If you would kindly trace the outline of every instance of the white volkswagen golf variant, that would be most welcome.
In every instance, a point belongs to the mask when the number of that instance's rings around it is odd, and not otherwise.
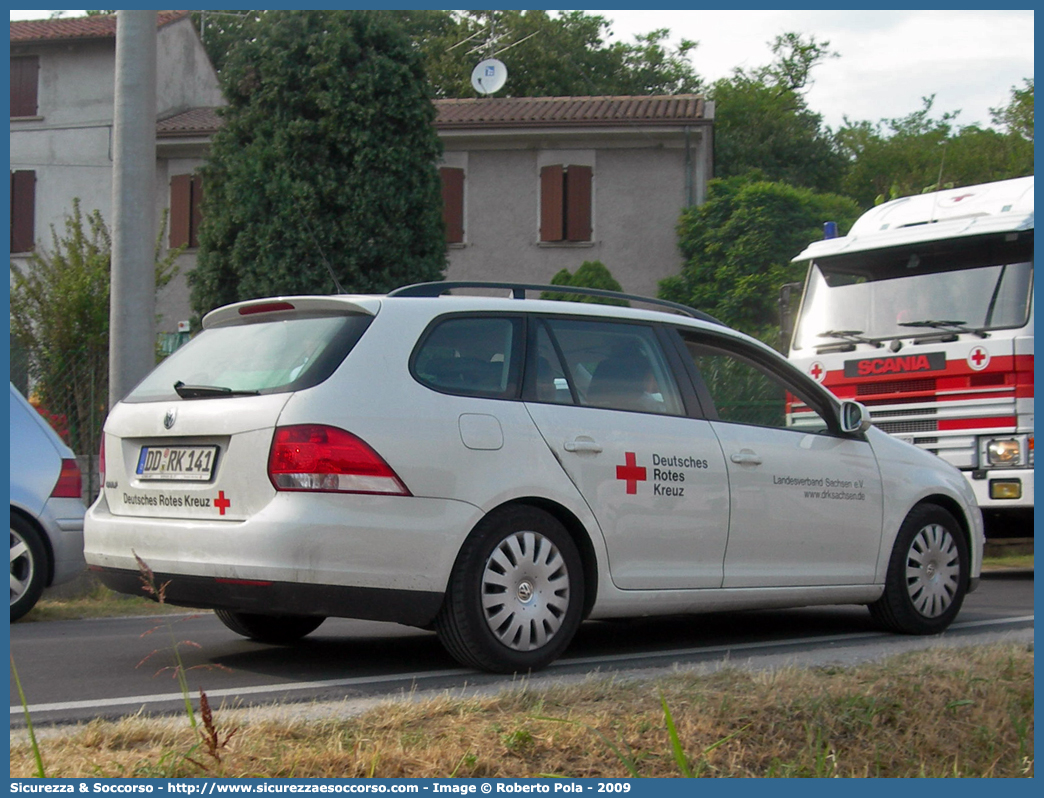
[[[85,521],[86,560],[108,586],[141,596],[139,557],[178,606],[210,608],[234,632],[263,642],[290,643],[315,630],[327,616],[381,620],[435,629],[449,653],[468,666],[502,672],[537,670],[561,655],[584,619],[847,603],[866,604],[880,625],[900,633],[935,634],[950,625],[981,572],[982,517],[965,478],[945,461],[874,429],[862,404],[838,400],[767,347],[698,313],[525,299],[527,286],[513,286],[512,297],[447,295],[458,283],[410,286],[383,296],[309,296],[246,301],[209,312],[197,337],[158,366],[108,417],[103,444],[104,489]]]

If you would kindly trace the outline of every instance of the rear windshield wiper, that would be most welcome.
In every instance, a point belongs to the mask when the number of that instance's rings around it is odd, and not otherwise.
[[[910,322],[900,322],[897,326],[917,328],[929,328],[943,330],[952,330],[963,333],[973,334],[981,338],[986,338],[990,336],[982,329],[967,328],[965,320],[938,320],[930,319]]]
[[[238,396],[259,395],[259,390],[234,390],[228,387],[199,385],[187,385],[180,380],[172,386],[181,399],[193,399]]]
[[[864,336],[862,330],[829,330],[817,334],[817,337],[830,338],[835,338],[854,343],[865,343],[873,346],[879,348],[883,345],[881,342]]]

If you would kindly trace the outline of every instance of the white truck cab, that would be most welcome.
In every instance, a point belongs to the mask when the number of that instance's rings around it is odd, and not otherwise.
[[[1031,520],[1034,487],[1033,176],[903,198],[879,205],[859,218],[847,235],[814,242],[794,260],[809,265],[790,341],[789,360],[841,399],[855,399],[868,407],[877,428],[932,452],[963,471],[986,515],[1018,512]]]

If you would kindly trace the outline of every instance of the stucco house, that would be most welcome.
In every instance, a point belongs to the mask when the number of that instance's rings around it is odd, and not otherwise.
[[[10,22],[11,96],[10,170],[11,176],[11,262],[22,264],[38,243],[49,248],[52,224],[61,235],[65,216],[71,212],[74,197],[80,199],[83,212],[99,210],[107,223],[112,224],[112,144],[114,113],[116,16],[91,17]],[[156,112],[159,121],[197,107],[216,107],[225,103],[215,72],[187,11],[158,12]],[[171,151],[157,146],[155,215],[159,219],[172,202],[171,186],[179,174],[192,174],[202,162],[206,152],[187,159],[178,148]],[[178,320],[189,318],[184,279],[170,286],[159,301],[159,331],[175,332]],[[194,265],[194,255],[183,258],[183,270]]]
[[[675,228],[682,209],[703,202],[712,170],[713,104],[696,95],[641,97],[488,98],[436,100],[436,129],[445,146],[441,169],[447,240],[447,278],[547,283],[563,267],[573,271],[586,260],[601,260],[628,292],[655,295],[659,280],[681,269]],[[111,140],[113,113],[115,16],[11,23],[12,103],[11,115],[12,261],[24,258],[35,242],[48,241],[50,224],[60,225],[74,198],[111,220]],[[216,75],[186,12],[160,12],[158,35],[156,219],[170,209],[169,245],[188,247],[181,258],[182,276],[194,267],[203,183],[197,175],[221,120],[214,109],[224,104]],[[184,275],[159,296],[157,333],[171,333],[191,312]]]

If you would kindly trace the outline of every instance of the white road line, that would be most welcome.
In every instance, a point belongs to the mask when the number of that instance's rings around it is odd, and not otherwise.
[[[468,675],[473,675],[474,671],[466,669],[449,670],[316,681],[239,687],[206,691],[208,698],[213,698],[264,693],[273,693],[329,687],[346,687],[395,681]],[[86,709],[133,705],[170,701],[181,701],[185,698],[181,692],[89,700],[28,705],[29,712],[58,711],[73,709]],[[21,705],[11,706],[11,715],[25,711]]]
[[[809,637],[697,648],[675,649],[664,651],[563,659],[551,665],[548,670],[564,667],[616,662],[632,659],[666,658],[725,653],[783,646],[849,642],[895,636],[882,632],[844,634],[821,637]],[[393,682],[475,675],[474,671],[466,669],[445,670],[315,681],[240,687],[207,691],[207,698],[235,697],[253,694],[271,693],[276,694],[301,690],[310,690],[333,687],[348,687]],[[178,692],[91,700],[34,704],[27,707],[30,713],[79,709],[97,709],[184,700],[183,693]],[[1009,618],[955,623],[949,628],[954,631],[993,626],[1001,626],[1035,621],[1033,615]],[[11,705],[11,716],[25,712],[21,705]]]
[[[864,632],[825,636],[798,638],[708,647],[698,647],[641,653],[624,654],[559,660],[561,665],[606,663],[633,659],[658,658],[734,652],[786,645],[804,645],[818,643],[848,642],[880,638],[895,638],[893,634],[886,632]],[[1033,615],[1000,619],[976,621],[952,624],[947,631],[955,631],[986,626],[1005,625],[1035,620]],[[560,663],[553,663],[551,668]]]

